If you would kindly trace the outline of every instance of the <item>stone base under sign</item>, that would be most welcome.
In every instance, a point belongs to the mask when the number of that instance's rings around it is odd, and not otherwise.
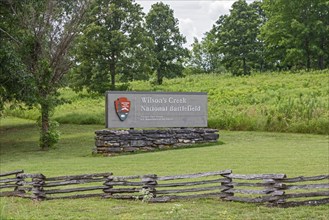
[[[118,155],[124,153],[142,151],[153,151],[161,149],[167,149],[184,147],[194,145],[192,144],[210,143],[214,143],[218,141],[219,136],[216,129],[200,128],[171,128],[173,129],[155,130],[100,130],[95,132],[96,136],[95,141],[96,148],[94,149],[94,153],[110,156]]]

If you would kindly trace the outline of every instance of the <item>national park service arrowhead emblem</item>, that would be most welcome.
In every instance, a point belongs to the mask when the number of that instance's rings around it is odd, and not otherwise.
[[[115,109],[118,116],[121,121],[123,121],[127,118],[130,111],[131,102],[125,97],[119,97],[118,99],[114,101]]]

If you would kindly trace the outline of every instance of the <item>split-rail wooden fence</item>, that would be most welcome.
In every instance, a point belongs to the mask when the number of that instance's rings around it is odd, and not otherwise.
[[[307,177],[300,176],[300,177],[289,178],[284,174],[253,174],[249,175],[233,174],[231,170],[208,172],[170,176],[158,176],[154,174],[130,176],[114,176],[113,173],[100,173],[68,176],[48,177],[42,174],[28,174],[21,170],[9,172],[0,174],[0,196],[12,196],[42,200],[56,199],[97,197],[115,199],[138,199],[150,202],[168,202],[174,200],[200,198],[219,198],[225,201],[230,201],[254,203],[263,203],[272,207],[287,207],[305,205],[320,205],[329,203],[329,175],[322,175]]]

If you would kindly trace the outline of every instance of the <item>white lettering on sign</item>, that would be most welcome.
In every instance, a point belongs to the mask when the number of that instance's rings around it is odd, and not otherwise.
[[[190,105],[184,106],[172,106],[172,105],[168,107],[169,106],[161,106],[163,107],[155,106],[149,106],[141,105],[141,111],[144,112],[165,112],[169,111],[174,112],[192,112],[201,111],[201,106],[194,106]]]
[[[169,111],[174,112],[192,112],[201,111],[201,106],[199,105],[195,106],[191,105],[180,105],[183,104],[187,104],[189,100],[185,97],[179,98],[171,97],[167,98],[163,97],[161,98],[147,97],[141,97],[141,101],[144,105],[140,105],[142,113],[143,112],[161,112],[161,111],[165,112]],[[155,104],[170,104],[165,106],[154,105]],[[151,106],[147,104],[152,104]]]
[[[170,97],[169,99],[169,103],[173,103],[182,104],[187,103],[185,96],[184,98],[176,98]]]
[[[165,103],[163,104],[167,103],[167,99],[165,98],[161,98],[145,97],[141,97],[142,104],[143,103],[152,104],[156,104]]]
[[[154,110],[154,112],[159,111],[167,111],[168,107],[167,109],[167,106],[163,107],[153,106],[141,106],[141,111],[153,112]]]
[[[187,106],[170,106],[169,111],[170,111],[174,112],[172,111],[186,112],[190,112],[201,111],[201,106],[195,106],[189,105]]]
[[[145,97],[141,97],[141,99],[142,103],[147,104],[164,104],[168,103],[175,104],[185,104],[187,103],[187,99],[186,97],[180,98],[176,98],[172,97],[166,98],[165,97],[161,98]]]

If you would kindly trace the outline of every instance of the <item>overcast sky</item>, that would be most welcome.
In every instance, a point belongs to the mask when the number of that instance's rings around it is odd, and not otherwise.
[[[200,40],[203,38],[205,32],[209,31],[217,20],[219,16],[224,14],[228,14],[231,7],[235,0],[224,1],[222,0],[162,0],[163,3],[170,5],[170,8],[174,10],[174,16],[179,20],[179,24],[180,32],[185,36],[187,40],[186,47],[190,47],[193,42],[193,38],[196,37]],[[136,2],[142,6],[145,13],[147,13],[151,7],[151,5],[157,2],[162,2],[158,0],[136,0]],[[253,1],[247,1],[249,3]]]

